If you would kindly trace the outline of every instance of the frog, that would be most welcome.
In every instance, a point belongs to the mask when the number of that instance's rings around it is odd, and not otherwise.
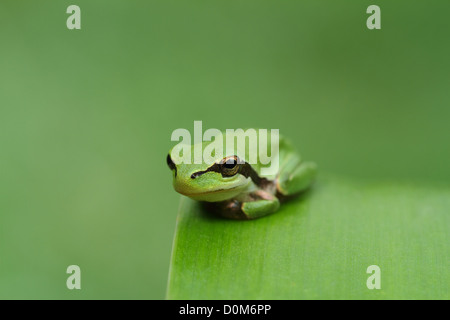
[[[279,134],[278,139],[278,165],[276,170],[262,170],[267,167],[261,163],[259,155],[254,163],[250,163],[249,149],[240,152],[235,148],[222,154],[218,153],[217,157],[212,157],[212,161],[208,163],[177,163],[173,160],[176,156],[174,147],[169,152],[165,161],[172,172],[173,184],[175,191],[201,203],[207,211],[211,211],[225,218],[240,220],[251,220],[263,217],[279,211],[281,204],[300,195],[309,189],[315,180],[317,173],[317,163],[310,161],[304,161],[288,139]],[[200,145],[190,145],[191,150],[198,148],[203,151],[212,142],[203,140]],[[225,141],[228,135],[224,133]]]

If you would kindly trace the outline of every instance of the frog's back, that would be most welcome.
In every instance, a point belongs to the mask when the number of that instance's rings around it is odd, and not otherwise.
[[[265,174],[265,171],[260,169],[269,166],[259,165],[258,172],[261,176],[272,180],[276,178],[282,170],[288,170],[289,164],[292,163],[299,163],[301,160],[300,154],[296,151],[289,139],[288,139],[282,135],[279,135],[278,156],[278,164],[273,172],[269,174]],[[272,161],[276,161],[275,157],[273,157]]]
[[[272,142],[271,132],[267,130],[262,134],[260,130],[256,130],[257,143],[250,141],[245,134],[241,132],[241,135],[237,138],[246,139],[246,150],[245,155],[237,155],[247,162],[250,163],[259,176],[271,180],[275,179],[279,172],[295,159],[295,162],[300,162],[300,155],[295,150],[290,141],[282,135],[274,135]],[[249,148],[249,143],[255,143],[256,145],[254,149]],[[257,158],[255,162],[255,157],[252,157],[251,152],[257,152]]]
[[[260,129],[237,129],[239,130],[226,131],[222,132],[223,137],[222,146],[218,149],[223,149],[223,153],[215,154],[216,162],[221,161],[225,156],[237,155],[241,160],[250,164],[260,177],[272,180],[276,177],[283,168],[295,158],[301,159],[294,149],[290,141],[283,136],[278,134],[272,135],[272,130]],[[213,143],[217,143],[215,139],[214,142],[203,142],[203,152],[206,148],[210,149]]]

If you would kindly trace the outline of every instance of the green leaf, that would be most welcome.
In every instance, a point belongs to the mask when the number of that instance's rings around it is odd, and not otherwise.
[[[222,219],[203,211],[198,202],[182,197],[173,248],[167,295],[167,299],[449,299],[450,272],[449,268],[450,192],[448,187],[353,181],[337,177],[326,176],[319,179],[311,190],[299,198],[283,205],[279,212],[257,220],[249,221],[235,221]],[[380,266],[381,289],[368,290],[366,283],[368,277],[367,268],[372,265]]]

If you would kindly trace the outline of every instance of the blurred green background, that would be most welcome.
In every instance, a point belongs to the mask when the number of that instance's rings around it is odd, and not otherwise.
[[[376,1],[382,12],[382,30],[366,29],[366,9],[374,1],[86,1],[3,1],[0,8],[0,298],[98,298],[164,299],[179,196],[172,190],[170,173],[165,164],[171,133],[176,128],[193,129],[193,120],[202,120],[204,128],[233,128],[244,127],[279,128],[281,133],[291,138],[306,158],[315,160],[322,170],[360,179],[392,179],[420,183],[447,184],[450,180],[450,78],[449,1]],[[80,265],[82,272],[82,290],[69,291],[66,287],[66,267],[72,264]],[[68,30],[66,9],[72,3],[81,7],[82,30]]]

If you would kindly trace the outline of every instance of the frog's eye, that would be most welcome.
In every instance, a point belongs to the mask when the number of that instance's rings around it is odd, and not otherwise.
[[[166,161],[169,168],[172,170],[176,169],[176,166],[172,159],[171,158],[169,153],[167,156],[167,157]]]
[[[221,163],[221,172],[224,177],[229,177],[233,176],[238,173],[240,165],[239,164],[239,158],[236,156],[232,156],[230,157],[224,158]]]

